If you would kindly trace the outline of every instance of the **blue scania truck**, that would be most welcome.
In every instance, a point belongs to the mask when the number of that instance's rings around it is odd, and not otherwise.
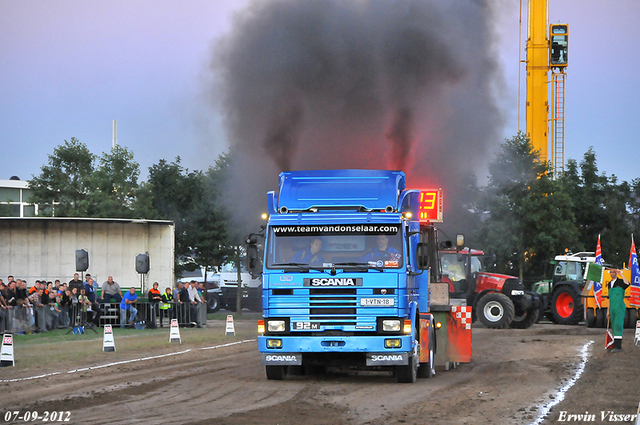
[[[392,371],[399,382],[410,383],[421,377],[432,377],[437,365],[448,366],[471,360],[471,308],[449,301],[448,285],[441,280],[437,232],[434,226],[442,212],[442,191],[406,190],[406,175],[400,171],[374,170],[318,170],[309,171],[281,172],[279,179],[279,192],[268,192],[268,221],[264,229],[264,255],[261,262],[256,259],[255,237],[248,237],[249,269],[261,267],[263,320],[259,323],[259,348],[268,379],[283,380],[287,374],[321,369],[329,366]]]

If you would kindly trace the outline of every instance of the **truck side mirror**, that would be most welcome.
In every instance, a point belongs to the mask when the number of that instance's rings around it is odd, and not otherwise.
[[[246,245],[246,267],[249,272],[253,278],[259,277],[261,273],[261,267],[259,259],[259,254],[257,245],[258,239],[258,234],[249,234],[245,239]]]
[[[416,255],[416,260],[417,264],[416,265],[419,270],[427,270],[429,267],[429,259],[428,244],[421,242],[417,244]]]

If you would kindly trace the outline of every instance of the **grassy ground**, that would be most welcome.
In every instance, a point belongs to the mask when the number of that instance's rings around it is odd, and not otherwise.
[[[24,370],[34,369],[42,370],[43,363],[50,372],[86,366],[89,355],[92,363],[102,363],[178,351],[177,347],[184,349],[210,346],[247,339],[251,339],[257,337],[257,321],[262,316],[258,313],[245,313],[241,315],[233,314],[236,336],[225,336],[227,312],[208,314],[207,326],[202,328],[180,328],[181,344],[169,343],[170,327],[154,329],[122,329],[118,327],[113,328],[116,352],[102,352],[103,328],[96,328],[97,334],[87,328],[84,334],[74,334],[65,329],[30,335],[14,335],[14,355],[17,369]]]

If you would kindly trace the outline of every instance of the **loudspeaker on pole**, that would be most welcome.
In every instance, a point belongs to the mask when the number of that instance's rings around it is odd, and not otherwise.
[[[75,251],[76,269],[76,271],[81,272],[83,272],[87,270],[89,266],[89,262],[88,253],[85,249],[79,249]]]
[[[137,273],[144,274],[148,273],[150,268],[149,265],[149,256],[146,254],[140,254],[136,256],[136,269]]]

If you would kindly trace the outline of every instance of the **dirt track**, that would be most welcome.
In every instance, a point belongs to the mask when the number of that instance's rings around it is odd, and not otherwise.
[[[115,353],[113,362],[193,349],[182,354],[73,373],[64,373],[37,379],[0,384],[3,416],[6,410],[71,411],[71,423],[127,424],[131,423],[214,424],[380,424],[397,423],[420,424],[525,424],[534,422],[543,406],[553,401],[559,389],[572,379],[581,360],[581,350],[590,340],[585,371],[560,404],[552,409],[543,424],[561,423],[561,412],[570,415],[589,413],[596,415],[596,421],[574,421],[570,423],[633,423],[601,420],[601,411],[635,415],[640,399],[640,347],[634,347],[632,330],[625,330],[623,354],[608,354],[603,350],[604,330],[576,326],[539,324],[527,330],[490,330],[479,327],[473,329],[473,358],[471,363],[450,371],[439,371],[435,377],[412,384],[397,384],[389,373],[334,373],[318,376],[293,376],[282,382],[266,380],[254,340],[209,350],[186,344],[169,346],[160,353]],[[49,368],[24,371],[17,367],[0,369],[0,379],[22,378],[53,371]],[[201,332],[223,333],[223,323],[216,323]],[[255,321],[237,321],[236,328],[253,329]],[[93,366],[105,363],[88,361],[85,366]],[[242,338],[228,337],[229,342],[240,342]]]

